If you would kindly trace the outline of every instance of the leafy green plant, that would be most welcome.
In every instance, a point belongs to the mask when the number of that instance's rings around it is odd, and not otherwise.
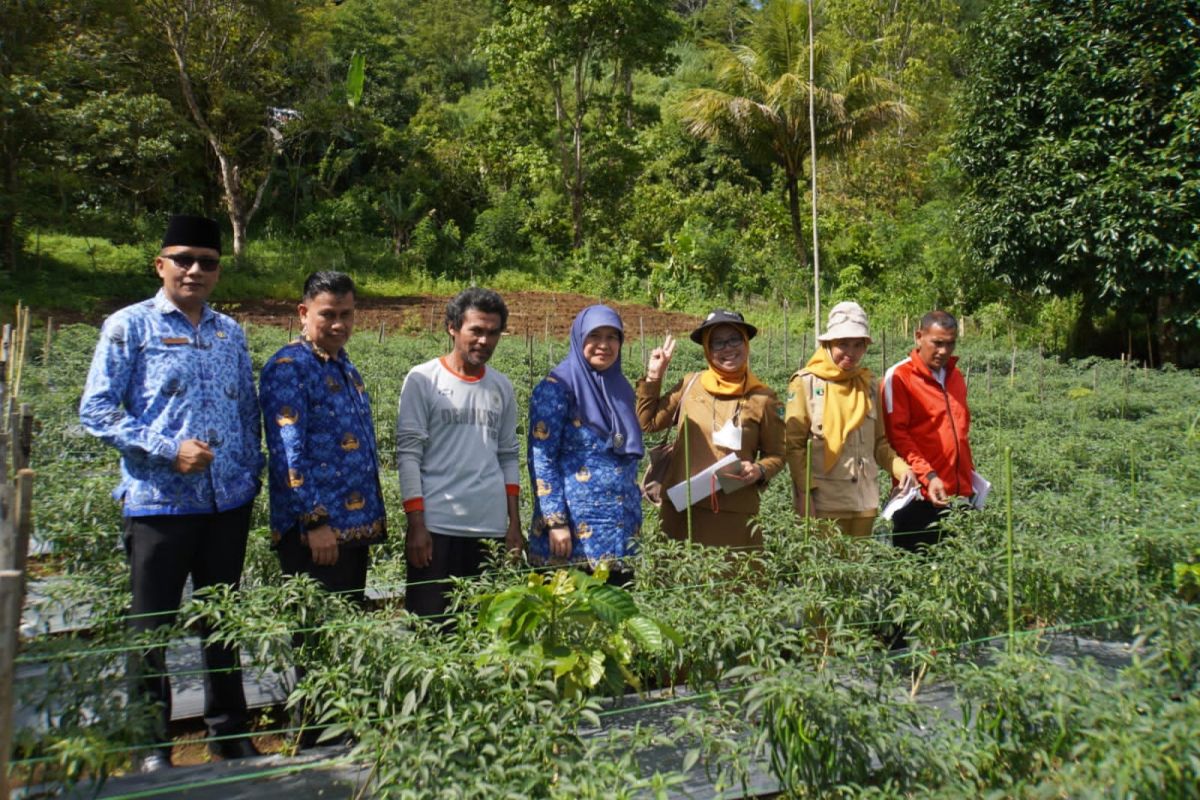
[[[602,683],[612,692],[618,692],[627,684],[639,690],[642,682],[628,667],[636,652],[656,654],[671,644],[680,644],[682,639],[670,626],[643,615],[628,590],[607,584],[608,568],[601,564],[591,576],[579,570],[558,570],[549,576],[538,572],[530,573],[523,584],[479,598],[479,627],[493,634],[493,643],[476,659],[481,665],[515,659],[528,663],[534,675],[549,671],[567,696],[587,695]]]

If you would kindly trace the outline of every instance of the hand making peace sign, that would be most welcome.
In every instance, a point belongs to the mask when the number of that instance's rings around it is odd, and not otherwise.
[[[662,346],[654,348],[649,357],[647,368],[647,381],[661,381],[665,374],[674,353],[676,341],[669,332],[665,337]]]

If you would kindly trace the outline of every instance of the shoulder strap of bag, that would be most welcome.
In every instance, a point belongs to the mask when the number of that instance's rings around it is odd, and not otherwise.
[[[702,373],[697,372],[692,374],[690,378],[686,383],[680,397],[679,403],[675,411],[671,427],[673,429],[677,428],[681,414],[682,406],[692,387]]]

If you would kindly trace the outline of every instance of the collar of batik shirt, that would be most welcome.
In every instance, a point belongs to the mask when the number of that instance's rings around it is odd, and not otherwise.
[[[345,358],[345,352],[343,348],[336,356],[329,353],[309,338],[303,331],[300,335],[301,339],[319,359],[325,362],[335,361],[342,362]]]

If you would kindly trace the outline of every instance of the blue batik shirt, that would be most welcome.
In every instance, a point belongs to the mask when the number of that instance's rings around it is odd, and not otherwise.
[[[197,327],[159,291],[154,297],[115,312],[103,324],[79,408],[83,428],[121,452],[121,481],[112,496],[123,503],[124,516],[205,514],[230,510],[251,502],[257,494],[262,463],[259,416],[250,358],[243,332],[235,321],[205,305]],[[189,438],[206,442],[214,452],[213,462],[203,472],[182,474],[173,466],[181,443]]]
[[[639,455],[614,453],[605,440],[575,416],[566,387],[549,376],[536,387],[531,397],[529,416],[528,465],[534,492],[534,507],[529,543],[529,558],[534,563],[543,564],[550,561],[548,528],[567,525],[572,533],[572,561],[595,566],[602,561],[618,564],[635,553],[642,520],[641,494],[638,483]]]
[[[264,366],[260,378],[260,394],[269,458],[270,523],[273,541],[302,530],[329,524],[341,544],[364,545],[382,540],[386,534],[386,517],[379,478],[379,462],[369,397],[361,377],[343,349],[335,357],[308,341],[298,340],[281,348]]]

